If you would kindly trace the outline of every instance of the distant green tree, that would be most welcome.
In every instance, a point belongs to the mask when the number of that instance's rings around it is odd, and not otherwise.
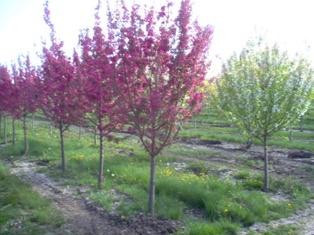
[[[304,128],[303,129],[304,123],[304,115],[301,115],[300,118],[300,131],[303,132]],[[311,96],[311,100],[313,100],[314,98],[314,90],[312,90]]]
[[[252,140],[256,139],[262,142],[264,149],[264,191],[268,191],[269,187],[268,159],[267,148],[269,137],[296,120],[305,113],[310,103],[311,90],[313,85],[313,71],[308,60],[299,55],[292,58],[288,55],[288,52],[281,52],[276,44],[270,47],[258,40],[257,42],[249,41],[246,46],[238,56],[235,52],[223,65],[221,74],[217,81],[217,86],[213,95],[214,103],[233,124],[240,129],[247,138]]]

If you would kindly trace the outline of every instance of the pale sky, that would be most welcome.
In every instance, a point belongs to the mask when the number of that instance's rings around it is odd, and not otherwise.
[[[259,33],[265,33],[269,41],[273,42],[277,42],[285,49],[291,51],[304,51],[309,47],[314,47],[314,26],[313,28],[314,17],[312,5],[313,0],[190,0],[193,4],[193,13],[198,17],[199,21],[202,25],[209,24],[214,26],[215,30],[211,48],[211,57],[219,56],[223,58],[227,58],[235,51],[241,50],[248,38],[254,36],[256,27]],[[16,61],[19,55],[25,55],[29,53],[32,57],[36,51],[41,51],[42,45],[42,39],[49,40],[49,29],[45,24],[43,18],[43,5],[46,0],[0,0],[0,64],[4,64],[10,66],[12,62]],[[77,45],[79,31],[84,28],[93,26],[94,19],[93,16],[97,0],[50,0],[50,7],[52,20],[55,26],[58,38],[64,41],[65,45],[65,49],[71,53],[73,48]],[[127,2],[145,2],[149,5],[152,2],[164,2],[164,0],[124,0]],[[172,1],[179,4],[179,0]]]

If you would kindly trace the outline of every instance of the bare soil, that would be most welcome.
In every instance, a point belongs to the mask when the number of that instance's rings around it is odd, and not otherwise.
[[[89,235],[87,234],[99,235],[103,234],[110,235],[144,235],[171,234],[182,229],[183,225],[181,222],[154,217],[146,214],[140,214],[128,217],[124,217],[114,213],[105,211],[102,207],[91,202],[84,190],[73,186],[65,186],[44,174],[37,172],[38,164],[22,160],[11,166],[11,172],[21,178],[22,180],[31,184],[34,190],[44,197],[51,200],[55,208],[60,211],[66,220],[64,224],[61,228],[52,231],[48,229],[46,234],[70,234]],[[192,161],[200,161],[206,164],[224,167],[220,173],[222,177],[226,177],[236,170],[238,166],[250,160],[256,163],[252,167],[259,171],[263,170],[262,165],[258,163],[262,162],[262,148],[258,146],[253,146],[249,150],[237,144],[223,143],[208,143],[197,140],[190,140],[181,142],[182,147],[187,147],[197,149],[206,149],[212,153],[207,158],[195,156]],[[269,153],[271,169],[271,177],[277,177],[284,178],[291,177],[298,178],[302,183],[306,184],[309,188],[314,189],[314,158],[289,158],[288,155],[294,151],[276,148],[270,148]],[[270,228],[278,226],[282,224],[294,224],[303,227],[302,235],[314,235],[314,202],[310,202],[306,210],[298,212],[286,218],[266,224],[260,223],[256,224],[238,233],[242,235],[248,234],[249,231],[255,231],[261,233]],[[179,165],[187,160],[191,161],[190,157],[188,158],[183,156],[178,158],[177,164]],[[281,195],[271,195],[279,200],[285,200]],[[213,152],[218,153],[213,155]]]

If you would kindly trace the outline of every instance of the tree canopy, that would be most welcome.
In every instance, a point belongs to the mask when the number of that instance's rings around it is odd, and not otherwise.
[[[310,103],[311,92],[313,85],[313,71],[308,60],[300,55],[296,55],[292,57],[285,51],[281,51],[278,45],[269,46],[264,44],[260,41],[249,41],[247,45],[239,55],[235,54],[230,57],[223,65],[221,76],[218,78],[212,103],[222,111],[226,118],[232,121],[248,138],[261,140],[266,150],[267,142],[270,136],[286,127],[305,113]],[[265,190],[268,190],[268,159],[265,151]]]

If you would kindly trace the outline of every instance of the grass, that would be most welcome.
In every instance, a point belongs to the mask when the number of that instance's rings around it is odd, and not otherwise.
[[[208,107],[203,109],[202,113],[191,122],[184,125],[184,130],[181,131],[179,135],[180,137],[189,138],[199,138],[203,140],[215,140],[225,142],[233,142],[242,144],[246,144],[246,139],[241,136],[239,131],[236,128],[232,127],[231,123],[225,120],[221,114],[212,108]],[[294,130],[292,134],[292,140],[289,140],[289,136],[290,134],[289,130],[284,130],[277,133],[269,139],[269,146],[276,146],[284,148],[293,149],[299,149],[314,152],[314,120],[313,116],[314,108],[314,99],[311,105],[308,110],[305,114],[303,120],[303,132],[300,131],[301,129],[299,120],[290,127]],[[261,144],[257,141],[253,143],[258,145]]]
[[[294,202],[277,203],[272,201],[267,195],[260,191],[260,183],[257,188],[256,185],[249,182],[234,184],[227,180],[219,180],[214,177],[210,177],[206,175],[198,176],[194,174],[181,173],[171,174],[168,171],[159,177],[156,183],[156,188],[157,194],[166,194],[182,201],[188,206],[198,208],[203,210],[208,220],[214,222],[214,221],[227,220],[244,226],[248,226],[258,222],[267,222],[273,219],[277,219],[287,215],[295,210]],[[276,191],[275,184],[271,184],[272,190]],[[300,201],[297,206],[300,208],[301,204]],[[306,195],[306,192],[301,193]],[[263,182],[259,180],[258,182]]]
[[[201,124],[209,124],[215,126],[229,126],[232,124],[226,120],[222,114],[218,112],[215,108],[207,106],[202,111],[198,116],[191,121],[191,126],[195,126],[194,122],[196,122],[196,126],[198,126]],[[314,120],[313,116],[314,108],[314,100],[313,98],[311,105],[310,105],[308,110],[305,114],[302,121],[304,130],[309,130],[314,131]],[[301,130],[301,120],[297,120],[296,122],[291,125],[291,128],[295,130]]]
[[[178,155],[182,156],[191,157],[204,158],[219,154],[219,153],[214,151],[210,151],[207,149],[195,149],[191,147],[189,148],[187,148],[179,144],[175,144],[175,145],[170,146],[164,150],[164,155],[170,156],[174,156]]]
[[[214,172],[211,165],[206,165],[202,162],[194,159],[202,160],[213,156],[217,157],[221,153],[209,151],[205,149],[194,149],[178,144],[165,149],[162,156],[158,156],[156,172],[156,213],[163,217],[184,221],[185,227],[183,234],[187,235],[200,234],[236,234],[241,228],[246,227],[258,222],[264,222],[285,217],[299,209],[303,209],[311,194],[305,187],[292,179],[282,180],[278,179],[270,181],[270,190],[275,193],[283,193],[287,195],[288,201],[277,202],[261,191],[263,184],[263,176],[251,170],[253,163],[244,162],[234,174],[227,179],[218,178],[216,168]],[[91,186],[90,198],[105,207],[107,211],[114,210],[124,216],[148,211],[147,198],[149,179],[149,158],[135,139],[121,139],[119,143],[105,141],[104,168],[104,182],[101,190],[97,190],[98,156],[98,145],[93,143],[93,135],[86,133],[78,140],[77,130],[65,133],[65,151],[67,162],[67,173],[63,176],[59,167],[61,161],[58,132],[54,128],[51,132],[46,122],[36,122],[34,129],[29,128],[29,149],[28,160],[32,161],[43,160],[50,160],[45,173],[57,178],[63,178],[66,185]],[[185,128],[181,133],[181,137],[209,140],[232,141],[240,143],[246,143],[234,128],[205,126],[197,129],[187,124]],[[295,133],[295,138],[299,141],[291,141],[284,139],[285,131],[275,136],[270,142],[279,146],[298,146],[302,149],[312,149],[301,142],[302,138],[311,139],[312,135],[308,133]],[[17,144],[5,146],[4,153],[12,160],[18,160],[23,153],[22,139],[18,139]],[[36,210],[28,220],[30,224],[43,224],[48,221],[43,210]],[[196,211],[203,216],[200,218],[186,211]],[[17,129],[18,137],[23,136],[20,125]],[[8,221],[15,220],[7,214],[3,216]],[[181,168],[176,165],[183,161],[186,166]],[[25,205],[31,201],[25,198]],[[308,168],[309,173],[314,169]],[[34,210],[30,207],[26,208]]]
[[[266,235],[301,235],[300,230],[301,226],[295,225],[294,224],[282,225],[281,225],[276,224],[272,226],[272,227],[261,233],[262,232],[255,232],[251,231],[247,234],[250,235],[261,235],[259,234]]]
[[[245,138],[239,134],[239,132],[236,128],[228,127],[220,127],[202,126],[196,129],[190,125],[186,125],[184,130],[179,133],[180,138],[186,138],[193,139],[198,138],[204,140],[214,140],[224,142],[230,142],[242,144],[244,147],[246,143]],[[305,150],[309,151],[314,152],[314,133],[300,132],[293,132],[293,139],[289,141],[289,135],[288,131],[280,131],[270,138],[268,146],[275,146],[283,148],[292,149],[296,149]],[[262,144],[258,141],[254,141],[253,144],[258,145]]]
[[[114,191],[113,190],[109,190],[105,189],[107,190],[101,190],[95,191],[90,194],[91,199],[95,202],[101,205],[108,211],[112,211],[113,209],[113,205],[116,200],[121,200],[121,198],[115,195]]]
[[[205,166],[207,165],[201,162],[193,162],[187,166],[186,169],[188,171],[193,173],[198,176],[207,175],[211,172],[210,171],[208,167],[209,166]]]
[[[236,129],[228,127],[218,127],[212,127],[208,126],[195,129],[189,125],[190,126],[185,126],[185,129],[180,132],[178,136],[185,138],[195,138],[203,140],[214,140],[228,142],[245,143],[246,141],[245,139],[241,137]],[[216,131],[211,129],[216,129]]]
[[[264,232],[263,235],[301,235],[299,231],[300,227],[300,226],[293,225],[289,224],[291,225],[278,225],[274,227],[276,228],[272,228]]]
[[[186,235],[201,235],[199,234],[206,235],[236,235],[239,230],[240,226],[238,224],[232,223],[229,221],[221,221],[217,222],[209,223],[206,221],[199,221],[195,222],[190,222],[189,227],[186,232]]]
[[[30,186],[24,183],[15,176],[11,175],[7,167],[5,167],[0,161],[0,233],[3,234],[43,234],[46,232],[47,226],[52,230],[59,227],[63,224],[63,218],[55,211],[47,200],[42,198],[38,194],[31,190]],[[46,227],[40,227],[44,225]]]

